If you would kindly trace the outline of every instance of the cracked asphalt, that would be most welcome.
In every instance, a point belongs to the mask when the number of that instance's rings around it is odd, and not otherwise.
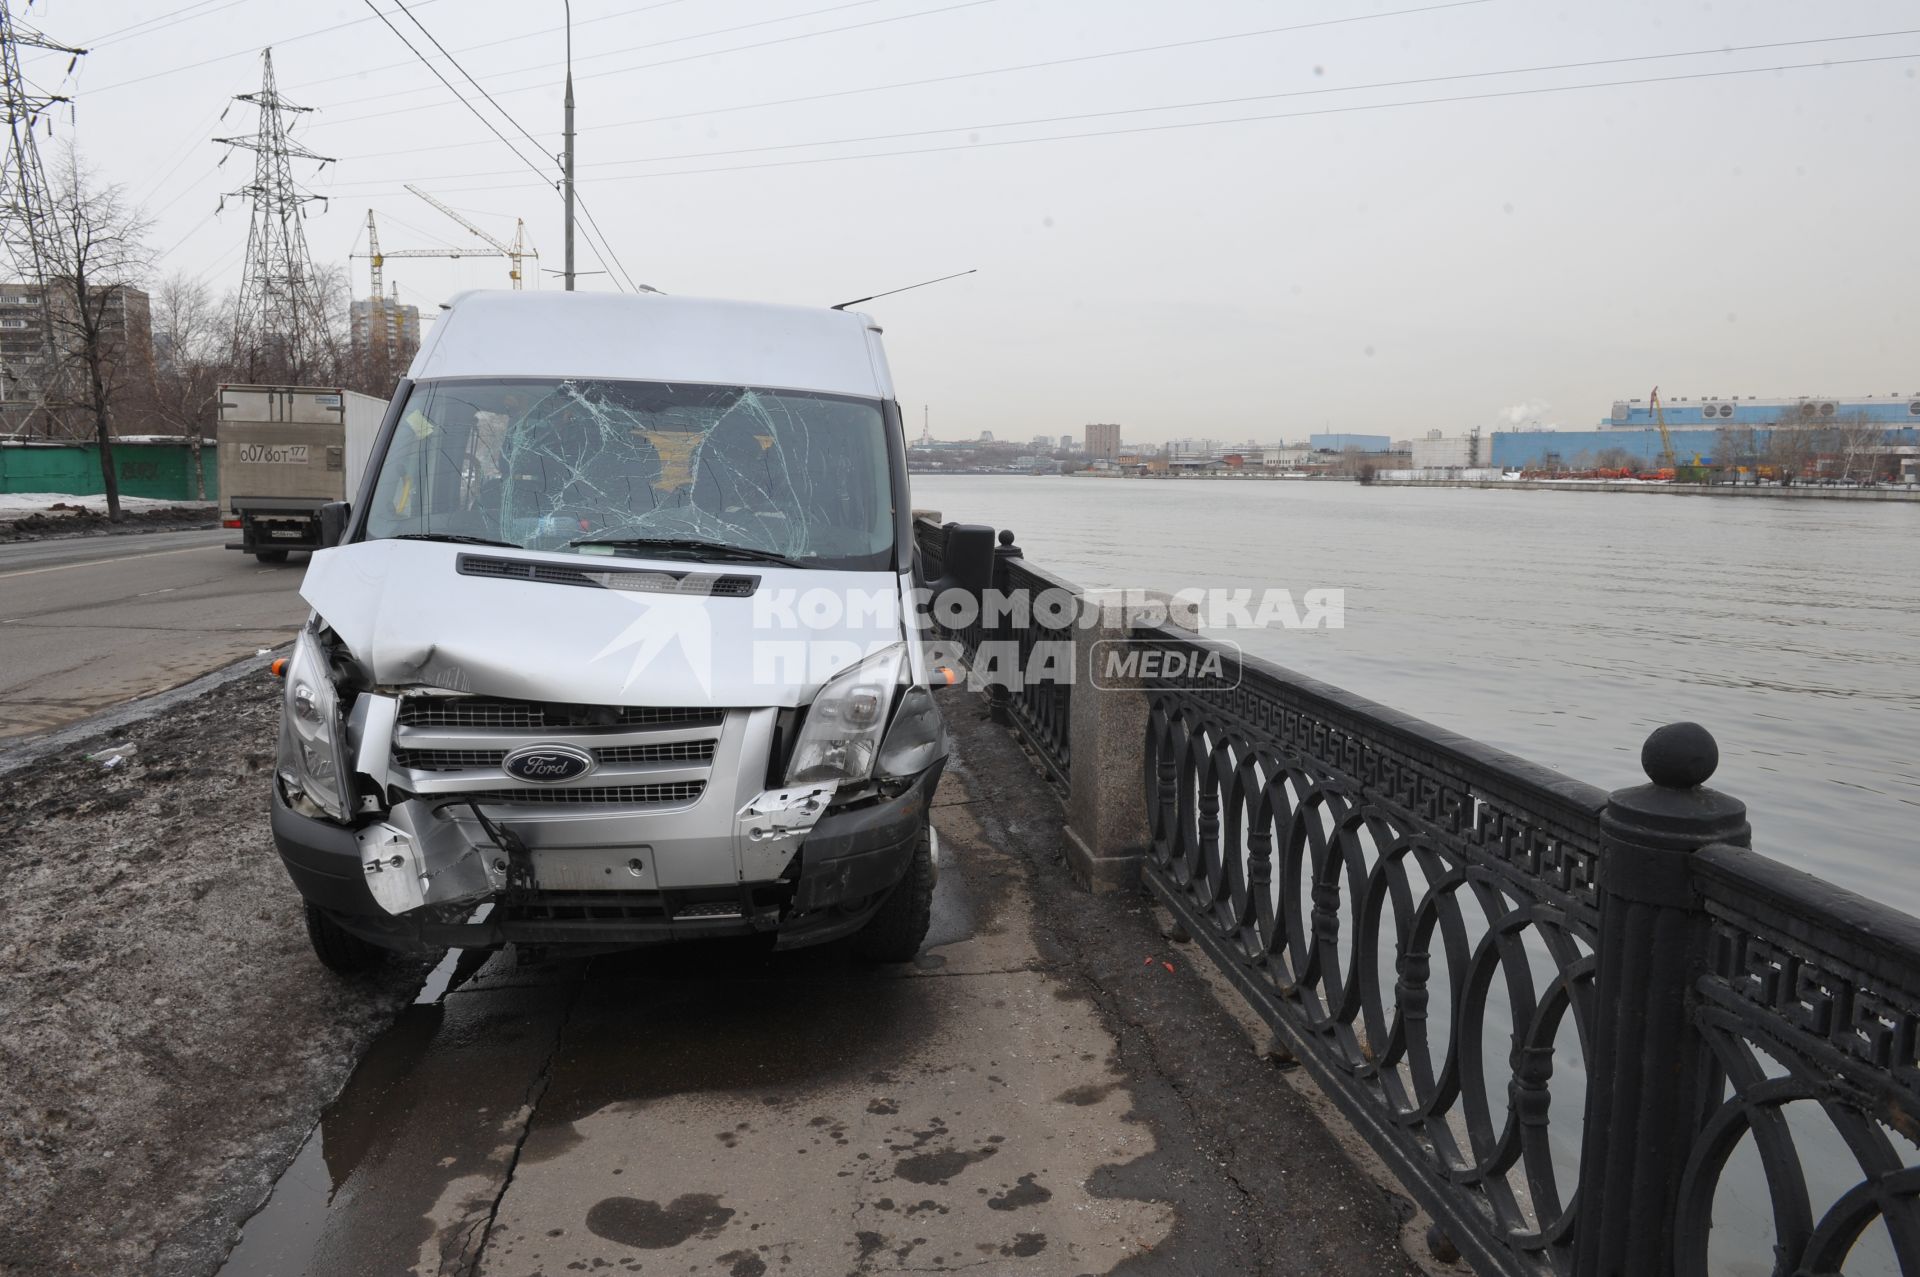
[[[1007,736],[957,696],[950,705],[957,755],[935,802],[944,855],[932,936],[913,966],[864,968],[835,948],[775,956],[707,946],[529,966],[499,954],[449,992],[413,1005],[372,1047],[220,1270],[226,1277],[398,1273],[531,1277],[585,1271],[723,1274],[727,1277],[924,1272],[1198,1274],[1414,1273],[1399,1241],[1406,1206],[1363,1175],[1187,964],[1199,954],[1163,939],[1143,897],[1092,897],[1073,887],[1060,860],[1060,808]]]

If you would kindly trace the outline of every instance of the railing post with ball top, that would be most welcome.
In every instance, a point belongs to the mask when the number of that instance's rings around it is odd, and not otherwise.
[[[1023,558],[1023,551],[1015,543],[1015,533],[1008,528],[998,532],[990,590],[998,595],[997,605],[1002,609],[995,625],[982,627],[983,639],[990,641],[998,640],[1001,653],[1011,652],[1017,647],[1016,616],[1008,604],[1011,587],[1006,564],[1009,559]],[[993,681],[989,688],[989,707],[992,722],[1008,726],[1012,721],[1008,706],[1009,688],[1004,676]],[[983,608],[988,606],[987,600],[983,600]]]
[[[1577,1277],[1665,1277],[1672,1273],[1675,1213],[1681,1179],[1694,1136],[1718,1096],[1707,1094],[1712,1073],[1688,1013],[1688,991],[1704,969],[1706,926],[1693,876],[1693,853],[1715,843],[1749,846],[1751,837],[1744,803],[1704,786],[1719,762],[1712,734],[1696,723],[1663,726],[1647,737],[1640,760],[1650,783],[1612,792],[1601,818],[1603,855],[1598,870],[1599,912],[1574,1271]]]

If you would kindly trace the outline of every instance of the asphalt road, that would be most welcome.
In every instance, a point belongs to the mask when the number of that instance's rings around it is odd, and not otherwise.
[[[30,736],[85,716],[100,708],[171,687],[222,664],[288,640],[308,611],[296,592],[304,573],[304,557],[273,567],[223,547],[227,531],[207,530],[39,541],[0,546],[0,740]]]

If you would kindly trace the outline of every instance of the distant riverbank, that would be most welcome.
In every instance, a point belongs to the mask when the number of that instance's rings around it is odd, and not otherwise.
[[[1598,480],[1529,480],[1401,479],[1374,478],[1370,486],[1518,490],[1648,493],[1687,496],[1920,502],[1920,486],[1853,487],[1836,485],[1720,485]]]

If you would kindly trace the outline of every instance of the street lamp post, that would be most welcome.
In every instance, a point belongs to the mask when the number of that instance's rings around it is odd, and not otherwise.
[[[564,224],[564,287],[566,291],[575,291],[575,249],[574,118],[575,103],[571,75],[571,23],[570,0],[565,0],[566,24],[566,64],[564,106],[563,152]]]

